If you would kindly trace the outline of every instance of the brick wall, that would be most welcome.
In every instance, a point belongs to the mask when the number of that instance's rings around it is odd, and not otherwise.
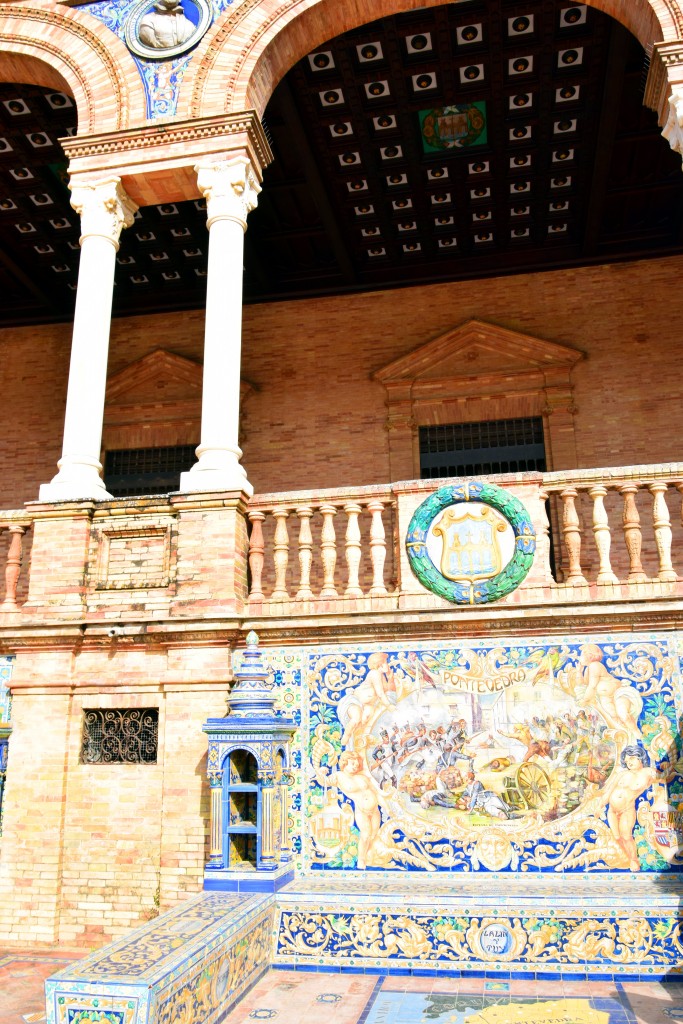
[[[59,943],[84,947],[98,945],[123,933],[201,889],[208,842],[209,793],[206,778],[206,739],[200,727],[207,718],[224,714],[227,683],[201,681],[227,672],[224,652],[116,653],[106,649],[88,652],[73,661],[68,654],[33,654],[18,661],[13,700],[13,729],[3,824],[0,871],[0,933],[8,944]],[[153,707],[159,706],[159,747],[157,764],[80,764],[83,709]],[[193,686],[175,680],[194,675]],[[50,692],[49,682],[58,687],[64,692]]]
[[[384,387],[371,379],[372,372],[472,317],[582,350],[588,357],[573,370],[577,459],[580,468],[676,460],[683,413],[678,397],[677,355],[679,327],[671,312],[671,296],[677,295],[682,259],[657,260],[331,298],[248,306],[244,318],[243,377],[256,386],[244,402],[242,420],[244,463],[257,492],[382,483],[390,479]],[[53,477],[60,453],[70,339],[68,325],[1,330],[0,347],[9,395],[2,408],[1,505],[10,509],[36,497],[39,484]],[[159,347],[193,359],[202,359],[202,312],[195,312],[117,319],[113,325],[109,369],[112,374]],[[139,426],[131,425],[130,444],[145,445],[145,418],[142,406]],[[194,443],[196,427],[190,424],[169,438],[169,443]],[[494,400],[480,402],[482,418],[497,416]]]

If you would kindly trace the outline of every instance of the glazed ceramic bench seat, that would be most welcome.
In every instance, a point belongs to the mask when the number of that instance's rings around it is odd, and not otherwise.
[[[271,959],[274,906],[272,896],[206,893],[193,898],[57,973],[45,982],[47,1024],[155,1024],[182,1020],[184,1024],[212,1024],[222,1019],[226,1011],[267,968]]]
[[[407,973],[573,976],[670,977],[683,969],[683,949],[679,920],[683,883],[680,875],[595,874],[591,875],[504,874],[396,877],[396,872],[343,873],[321,872],[299,878],[274,894],[203,893],[54,975],[46,983],[47,1024],[71,1024],[94,1011],[105,1024],[218,1024],[246,991],[269,966],[302,970]]]
[[[277,893],[277,932],[274,965],[331,969],[472,973],[574,975],[667,976],[683,968],[683,948],[679,920],[683,896],[683,877],[679,874],[613,874],[493,873],[473,875],[457,872],[396,878],[396,872],[346,873],[342,884],[322,871],[317,876],[299,879]]]

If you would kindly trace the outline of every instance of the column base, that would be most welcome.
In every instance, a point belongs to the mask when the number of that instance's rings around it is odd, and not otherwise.
[[[239,450],[201,446],[197,450],[198,462],[188,471],[181,474],[179,489],[180,493],[234,491],[241,491],[248,497],[253,496],[254,490],[247,478],[246,472],[238,460],[242,453]]]
[[[79,500],[93,500],[97,501],[112,500],[113,496],[108,492],[100,475],[102,468],[100,462],[73,462],[62,459],[58,464],[60,472],[48,483],[40,486],[38,501],[44,502],[53,502]]]

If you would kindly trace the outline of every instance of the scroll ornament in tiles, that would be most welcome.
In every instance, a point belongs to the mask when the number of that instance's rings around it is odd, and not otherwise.
[[[447,917],[412,913],[403,915],[381,913],[315,913],[308,911],[282,911],[278,931],[278,956],[316,957],[317,962],[351,962],[355,965],[379,966],[393,962],[463,964],[474,962],[517,963],[544,965],[600,963],[614,965],[678,964],[683,953],[679,921],[674,917],[644,917],[637,915],[608,917],[598,914],[582,918],[579,911],[539,917],[535,913],[525,917],[523,909],[517,915],[501,914],[495,916]]]

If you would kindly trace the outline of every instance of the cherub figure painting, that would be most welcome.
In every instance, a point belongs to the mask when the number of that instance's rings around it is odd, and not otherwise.
[[[359,831],[357,868],[362,870],[366,868],[369,856],[380,829],[381,821],[377,790],[370,775],[365,768],[364,761],[360,754],[353,751],[344,751],[340,756],[338,769],[334,771],[322,768],[318,770],[317,778],[322,786],[336,786],[343,795],[347,797],[353,806],[355,823]]]
[[[647,753],[643,747],[633,744],[625,747],[620,756],[621,770],[614,771],[601,793],[602,800],[606,803],[608,825],[614,837],[626,856],[631,872],[640,871],[640,863],[633,833],[637,818],[636,804],[639,796],[644,793],[657,781],[670,781],[674,774],[670,772],[661,775],[654,766],[650,765]]]

